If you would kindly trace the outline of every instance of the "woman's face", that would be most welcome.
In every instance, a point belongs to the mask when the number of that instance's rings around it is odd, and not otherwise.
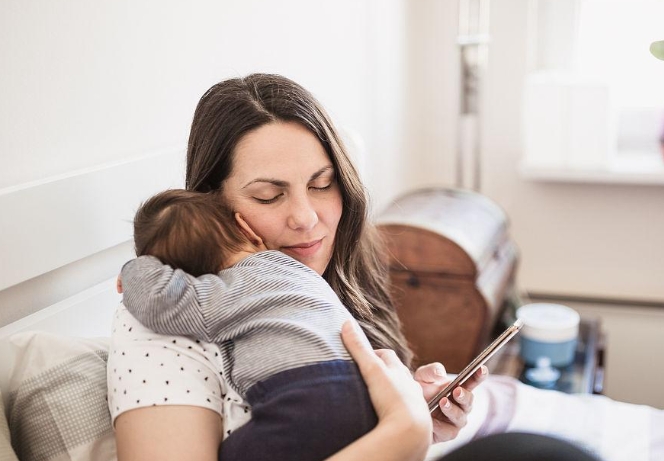
[[[240,214],[269,249],[282,251],[320,274],[324,272],[330,260],[334,246],[335,235],[342,211],[342,200],[333,165],[317,137],[299,124],[292,122],[275,122],[263,126],[244,136],[236,147],[231,174],[223,183],[223,194],[234,210]]]

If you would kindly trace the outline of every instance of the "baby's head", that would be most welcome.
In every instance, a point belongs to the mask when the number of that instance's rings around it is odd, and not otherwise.
[[[173,188],[157,194],[143,203],[137,212],[134,221],[134,234],[136,256],[149,255],[157,257],[162,263],[181,269],[190,274],[196,276],[208,273],[216,273],[236,260],[234,256],[240,253],[258,249],[240,229],[233,213],[216,193],[202,193]]]

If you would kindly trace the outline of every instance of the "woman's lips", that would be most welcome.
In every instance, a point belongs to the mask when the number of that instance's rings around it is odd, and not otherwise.
[[[316,253],[320,248],[322,244],[322,238],[313,242],[303,243],[291,246],[281,247],[286,252],[301,257],[308,257]]]

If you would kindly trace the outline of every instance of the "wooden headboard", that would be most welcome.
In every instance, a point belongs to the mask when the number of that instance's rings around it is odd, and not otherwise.
[[[4,289],[113,246],[132,238],[131,223],[137,205],[153,192],[170,187],[182,187],[184,173],[184,154],[182,146],[138,158],[57,177],[0,190],[0,209],[3,215],[0,237],[2,244],[2,264],[0,268],[0,290]]]

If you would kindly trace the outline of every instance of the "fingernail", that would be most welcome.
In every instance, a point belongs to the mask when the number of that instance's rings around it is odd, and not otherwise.
[[[459,389],[458,396],[455,398],[458,400],[463,400],[463,399],[465,395],[464,391],[460,388]]]
[[[437,365],[434,369],[434,374],[441,377],[445,376],[445,371],[442,367],[438,366]]]
[[[480,371],[481,375],[483,375],[483,376],[488,374],[488,369],[485,365],[481,366]]]
[[[443,408],[448,409],[450,408],[451,404],[449,400],[450,399],[446,399],[446,401],[444,405],[443,404]]]

